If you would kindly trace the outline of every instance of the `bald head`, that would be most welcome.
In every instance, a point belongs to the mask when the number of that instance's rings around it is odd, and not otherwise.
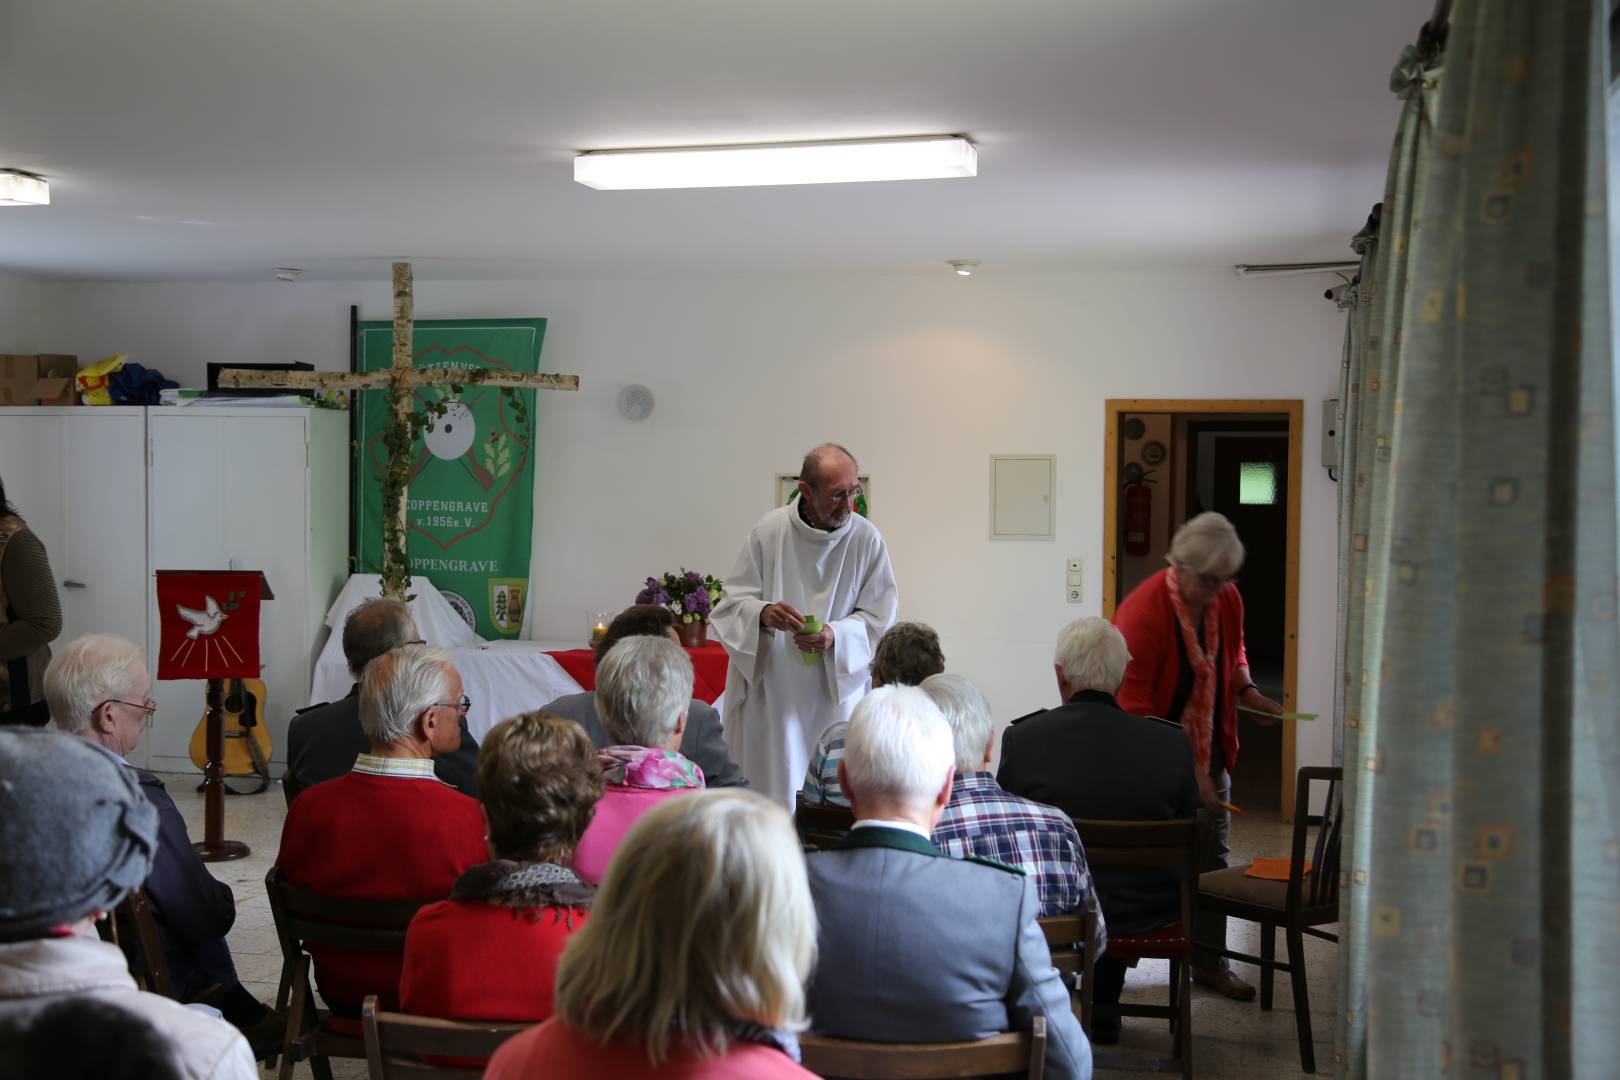
[[[852,453],[839,444],[828,442],[815,447],[806,454],[801,465],[800,478],[813,485],[829,472],[838,470],[842,465],[853,471],[858,470],[858,465]]]
[[[848,520],[859,495],[857,463],[848,450],[835,443],[826,443],[810,451],[803,460],[799,483],[799,491],[802,497],[801,509],[811,527],[832,531],[844,525]]]
[[[397,600],[377,598],[365,601],[349,613],[344,623],[342,645],[351,674],[357,679],[371,660],[418,638],[418,633],[406,603]]]

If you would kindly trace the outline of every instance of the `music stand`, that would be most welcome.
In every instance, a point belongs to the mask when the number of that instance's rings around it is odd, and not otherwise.
[[[206,740],[208,763],[204,771],[205,840],[192,846],[204,861],[225,861],[244,857],[251,852],[247,844],[223,838],[224,786],[223,680],[230,678],[257,678],[261,675],[259,614],[261,601],[273,599],[273,593],[262,571],[155,571],[161,637],[155,678],[162,680],[207,679]]]

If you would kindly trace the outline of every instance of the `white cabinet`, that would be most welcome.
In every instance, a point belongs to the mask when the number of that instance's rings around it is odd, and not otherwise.
[[[154,668],[159,636],[152,572],[159,569],[263,569],[276,596],[262,608],[261,650],[269,702],[266,712],[276,763],[285,761],[285,734],[291,714],[307,700],[314,664],[327,635],[323,616],[347,577],[349,482],[347,413],[326,410],[279,408],[0,407],[0,472],[9,498],[46,545],[64,608],[64,631],[57,644],[91,632],[113,633],[143,645]],[[159,706],[153,727],[132,756],[134,762],[156,770],[192,771],[187,744],[203,712],[204,682],[179,681],[155,683],[153,695]]]
[[[292,713],[307,700],[314,663],[325,640],[324,614],[346,577],[348,489],[347,414],[323,410],[271,408],[149,409],[148,554],[150,570],[263,570],[275,596],[262,607],[261,650],[268,701],[266,716],[276,761],[284,761],[286,729]],[[202,714],[205,684],[199,680],[157,683],[158,719],[149,740],[149,768],[189,771],[188,742]],[[148,617],[148,638],[156,643],[160,624],[154,603]]]
[[[138,407],[0,407],[0,474],[8,497],[46,547],[62,604],[64,625],[58,644],[92,632],[116,634],[146,646],[147,601],[145,409]]]

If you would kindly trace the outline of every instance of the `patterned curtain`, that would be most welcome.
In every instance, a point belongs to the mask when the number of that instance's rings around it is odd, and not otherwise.
[[[1442,62],[1425,70],[1414,48],[1402,55],[1391,84],[1404,101],[1377,236],[1365,253],[1342,399],[1346,411],[1344,733],[1346,835],[1336,1076],[1614,1076],[1620,1069],[1620,646],[1617,630],[1615,401],[1610,343],[1605,157],[1606,5],[1602,0],[1457,0]]]

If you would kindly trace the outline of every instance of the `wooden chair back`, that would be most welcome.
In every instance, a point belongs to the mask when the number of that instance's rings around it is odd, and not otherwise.
[[[304,951],[308,944],[371,952],[403,952],[407,927],[417,911],[432,900],[383,901],[336,898],[315,893],[286,881],[278,867],[271,867],[265,878],[268,897],[284,962],[274,1007],[287,1012],[287,1027],[281,1050],[272,1054],[266,1066],[273,1067],[279,1056],[279,1080],[291,1080],[294,1061],[310,1059],[318,1077],[330,1076],[328,1056],[365,1057],[363,1040],[329,1032],[314,1007],[309,958]]]
[[[424,1060],[424,1056],[452,1059],[487,1061],[505,1041],[531,1026],[524,1023],[488,1022],[465,1022],[382,1011],[377,1006],[377,996],[369,995],[362,1005],[362,1026],[370,1080],[423,1077],[475,1079],[483,1075],[484,1065],[434,1064]]]
[[[1299,768],[1296,781],[1296,812],[1292,837],[1287,903],[1289,911],[1337,905],[1338,894],[1342,814],[1342,767],[1309,766]],[[1311,873],[1303,874],[1309,824],[1307,811],[1312,781],[1326,781],[1327,791],[1320,822],[1311,849]]]
[[[372,952],[403,952],[405,931],[419,908],[435,901],[429,899],[389,901],[348,899],[321,895],[292,884],[283,878],[278,867],[272,867],[265,879],[273,916],[284,945],[293,944],[300,948],[310,943],[338,948]]]
[[[139,989],[171,998],[175,996],[168,967],[150,902],[142,888],[136,888],[129,893],[97,927],[102,939],[118,946],[125,954],[131,974]]]
[[[1095,897],[1089,897],[1083,914],[1046,917],[1038,920],[1050,950],[1052,962],[1073,994],[1079,993],[1078,1017],[1086,1031],[1090,1031],[1094,993],[1093,973],[1096,956],[1090,945],[1094,938],[1098,919],[1098,910]]]
[[[1163,870],[1173,873],[1180,882],[1181,924],[1191,932],[1195,895],[1197,890],[1199,849],[1205,824],[1205,813],[1200,809],[1193,818],[1158,821],[1108,821],[1092,819],[1075,819],[1073,823],[1081,838],[1088,864],[1093,868]]]
[[[806,802],[801,791],[796,797],[795,827],[801,841],[805,846],[820,849],[833,847],[847,836],[854,824],[853,812],[849,807]]]
[[[800,1037],[801,1065],[818,1075],[856,1080],[921,1080],[1023,1073],[1033,1080],[1043,1077],[1047,1037],[1047,1018],[1036,1016],[1030,1033],[1007,1033],[972,1042],[932,1044],[876,1043],[837,1039],[809,1033]]]

